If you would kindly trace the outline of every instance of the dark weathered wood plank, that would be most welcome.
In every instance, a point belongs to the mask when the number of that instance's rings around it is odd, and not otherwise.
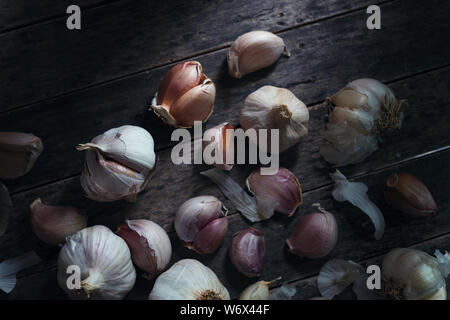
[[[286,282],[301,279],[317,274],[323,264],[330,259],[336,257],[359,261],[381,255],[394,248],[408,246],[450,232],[450,201],[447,195],[450,188],[450,183],[445,179],[436,180],[435,176],[447,177],[450,173],[450,168],[446,165],[450,160],[450,151],[445,151],[384,170],[380,172],[359,177],[358,181],[368,184],[370,198],[381,208],[386,220],[386,230],[384,235],[378,242],[373,239],[373,228],[365,215],[349,204],[335,202],[331,196],[331,185],[304,194],[304,202],[297,213],[291,218],[276,216],[268,221],[254,224],[254,227],[263,229],[265,233],[267,252],[265,267],[260,279],[271,279],[281,275]],[[287,252],[284,241],[289,235],[295,224],[303,214],[313,211],[311,205],[318,202],[329,211],[334,213],[338,223],[339,235],[337,246],[329,256],[315,260],[297,257]],[[383,200],[383,187],[388,174],[400,171],[408,171],[418,176],[430,189],[439,205],[439,211],[435,216],[426,218],[414,218],[389,209]],[[234,297],[249,284],[255,281],[244,277],[235,270],[228,257],[228,250],[233,234],[248,227],[248,223],[239,215],[235,214],[229,217],[229,231],[224,244],[216,253],[206,256],[201,256],[184,248],[172,232],[171,237],[174,250],[172,260],[174,262],[184,258],[196,258],[212,268]],[[65,298],[56,283],[56,270],[52,268],[29,278],[9,298],[25,298],[40,292],[45,292],[45,298]],[[137,285],[129,295],[128,299],[146,299],[154,282],[138,277]],[[106,222],[110,226],[117,225],[113,216],[105,216],[96,218],[95,223]],[[206,185],[203,190],[199,190],[199,195],[212,187]],[[445,242],[441,249],[449,249],[449,243]],[[154,215],[141,213],[140,216],[154,217]],[[130,211],[129,218],[134,218],[136,214]],[[23,226],[27,221],[21,221]]]
[[[50,19],[59,18],[62,16],[66,16],[66,10],[69,5],[78,5],[82,10],[113,1],[114,0],[64,0],[54,1],[50,0],[38,1],[16,0],[4,0],[0,2],[0,33],[42,22]]]
[[[208,127],[224,121],[237,122],[239,111],[245,98],[249,93],[266,84],[290,88],[304,103],[311,104],[323,100],[351,80],[362,77],[374,77],[388,82],[450,62],[450,50],[443,50],[447,43],[441,41],[438,21],[434,23],[416,18],[417,25],[411,25],[405,14],[399,15],[405,5],[400,1],[384,6],[383,15],[387,32],[370,31],[360,24],[366,16],[363,11],[286,32],[284,36],[292,54],[290,58],[283,58],[274,66],[237,81],[230,78],[226,71],[225,50],[203,56],[199,58],[206,72],[217,84],[217,95],[215,111],[207,124]],[[15,192],[77,174],[84,156],[73,148],[76,144],[87,141],[110,128],[125,124],[138,124],[148,129],[153,135],[159,148],[169,146],[172,128],[163,124],[153,113],[146,111],[161,79],[169,67],[167,66],[114,82],[9,113],[0,116],[0,129],[31,132],[42,138],[46,149],[33,170],[28,175],[7,184],[11,191]],[[397,96],[410,99],[413,109],[425,94],[433,101],[437,102],[435,108],[420,111],[428,113],[438,121],[442,121],[440,108],[444,108],[448,97],[444,82],[437,82],[429,87],[436,88],[440,95],[432,96],[433,91],[422,90],[427,83],[417,86],[412,83],[393,87]],[[311,131],[323,125],[324,107],[320,114],[312,114]],[[418,123],[414,130],[435,130],[424,127]],[[410,20],[414,18],[416,11],[412,11]],[[438,138],[431,143],[440,143]],[[379,48],[389,48],[388,52]],[[417,90],[422,94],[415,96]]]
[[[438,57],[434,57],[433,52],[448,55],[442,47],[446,42],[434,40],[449,31],[446,22],[447,3],[443,4],[435,0],[426,4],[420,1],[401,1],[383,6],[383,26],[386,32],[367,31],[365,7],[374,3],[366,0],[351,1],[277,1],[276,5],[271,1],[225,1],[217,2],[191,1],[180,4],[177,0],[165,1],[128,0],[90,10],[83,15],[83,30],[70,32],[65,26],[65,18],[54,20],[49,23],[3,35],[0,40],[4,45],[0,49],[1,86],[0,91],[0,111],[25,105],[98,83],[113,79],[189,56],[193,56],[224,45],[243,33],[255,29],[266,29],[275,31],[290,26],[331,16],[357,8],[363,8],[352,16],[353,24],[337,27],[327,27],[331,32],[336,30],[334,38],[310,28],[302,29],[296,34],[295,41],[288,41],[289,48],[296,48],[296,54],[307,52],[316,42],[333,44],[332,48],[320,51],[327,54],[326,58],[318,56],[302,56],[312,65],[321,60],[322,67],[328,64],[341,67],[367,52],[355,50],[345,54],[341,50],[346,41],[363,39],[367,45],[379,37],[389,38],[393,25],[396,30],[392,30],[393,40],[388,44],[372,45],[373,54],[378,60],[381,53],[386,53],[399,64],[404,67],[403,56],[398,54],[397,32],[401,32],[402,37],[407,37],[411,45],[402,46],[413,50],[418,60],[424,49],[432,59],[428,63],[432,65]],[[298,79],[291,79],[292,85],[299,81],[310,81],[320,76],[318,68],[314,75]],[[380,68],[365,68],[365,74]],[[424,43],[415,44],[416,40],[422,38]],[[296,74],[303,74],[303,69],[290,69],[299,70]],[[266,75],[274,69],[265,70]],[[396,27],[400,23],[404,29]],[[306,46],[300,51],[298,46]],[[220,53],[220,61],[225,53]],[[439,25],[440,33],[435,32]],[[216,19],[219,11],[221,18]]]

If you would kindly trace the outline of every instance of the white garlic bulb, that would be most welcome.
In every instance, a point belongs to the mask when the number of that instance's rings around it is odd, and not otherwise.
[[[445,278],[448,274],[441,272],[448,269],[449,262],[450,260],[448,254],[444,255],[438,255],[439,259],[433,257],[422,251],[406,248],[399,248],[391,251],[384,257],[382,265],[382,273],[383,289],[387,297],[392,299],[411,300],[446,300],[446,287]]]
[[[115,234],[105,226],[99,225],[83,229],[75,234],[66,238],[66,243],[61,250],[58,259],[58,272],[57,277],[60,287],[73,299],[121,299],[133,288],[136,277],[136,273],[131,258],[130,251],[125,241],[120,237]],[[77,274],[79,277],[80,283],[77,283]]]
[[[86,161],[81,177],[81,184],[87,195],[91,199],[104,202],[126,199],[130,201],[134,201],[138,193],[146,187],[149,181],[155,165],[156,157],[154,150],[154,142],[150,133],[144,129],[137,126],[126,125],[120,127],[111,129],[93,139],[91,143],[81,144],[76,148],[79,150],[87,150]]]
[[[212,270],[196,260],[192,259],[184,259],[177,262],[169,269],[160,275],[157,279],[149,296],[149,300],[229,300],[230,298],[228,291],[222,284]]]
[[[270,32],[264,31],[252,31],[242,35],[235,40],[229,50],[227,55],[228,69],[229,74],[234,78],[240,78],[245,75],[271,65],[277,60],[284,51],[287,56],[290,56],[282,38]]]
[[[275,129],[279,129],[279,153],[296,144],[303,136],[307,135],[308,131],[309,112],[305,104],[301,101],[288,89],[271,86],[264,86],[249,95],[244,102],[244,106],[240,114],[240,124],[244,130],[252,128],[257,130],[262,129],[270,130]],[[272,142],[270,138],[271,134],[268,131],[268,136],[267,151],[272,149]],[[259,140],[257,145],[264,151],[265,147]]]
[[[406,101],[396,99],[391,89],[376,79],[363,78],[351,82],[329,99],[334,106],[330,114],[330,120],[325,131],[321,133],[324,143],[319,151],[327,161],[338,166],[360,162],[377,149],[377,137],[390,132],[401,127],[403,119],[403,111]]]

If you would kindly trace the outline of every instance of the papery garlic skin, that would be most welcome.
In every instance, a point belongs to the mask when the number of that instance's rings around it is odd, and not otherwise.
[[[218,163],[214,161],[214,166],[221,170],[229,171],[233,168],[234,164],[234,126],[230,125],[227,121],[205,131],[202,142],[203,147],[203,151],[208,150],[214,150],[215,156],[213,157],[220,157],[221,161]],[[216,155],[218,151],[219,155]]]
[[[178,208],[174,221],[176,233],[186,247],[192,249],[201,254],[208,254],[214,252],[223,242],[226,235],[228,223],[226,217],[222,218],[220,216],[226,216],[228,211],[221,201],[213,196],[197,196],[186,201]]]
[[[249,277],[256,277],[260,275],[263,269],[266,251],[265,242],[263,231],[251,227],[242,231],[235,235],[232,241],[229,252],[230,258],[236,269],[246,276]]]
[[[11,198],[10,198],[8,189],[4,185],[4,184],[0,182],[0,209],[1,207],[0,214],[0,237],[4,234],[8,226],[10,217],[11,216],[13,211],[12,206]]]
[[[122,299],[133,288],[136,277],[136,273],[131,258],[130,251],[125,241],[120,237],[115,234],[105,226],[98,225],[92,227],[86,228],[67,238],[66,243],[61,250],[58,259],[58,272],[57,277],[59,286],[66,292],[71,299],[114,299],[112,300]],[[68,273],[69,266],[74,266],[78,267],[81,273],[81,281],[80,288],[69,288],[68,284],[74,284],[70,278],[74,271]]]
[[[149,220],[143,219],[138,219],[136,220],[128,220],[121,225],[117,230],[117,234],[125,240],[131,252],[132,261],[140,268],[146,271],[150,277],[153,277],[165,270],[170,261],[172,253],[172,247],[169,237],[164,229],[157,224]]]
[[[166,123],[173,126],[185,128],[192,127],[195,121],[200,121],[205,122],[213,112],[216,91],[214,83],[203,72],[201,64],[196,61],[186,61],[178,64],[171,68],[162,80],[157,93],[152,101],[151,109]]]
[[[282,278],[280,277],[277,278],[271,281],[259,281],[249,286],[240,294],[239,299],[240,300],[266,300],[268,299],[270,294],[269,290],[269,286]]]
[[[402,300],[446,300],[445,280],[440,270],[438,261],[433,257],[422,251],[406,248],[399,248],[391,251],[383,258],[382,269],[382,287],[387,297],[391,299]]]
[[[427,187],[416,177],[408,173],[394,173],[388,177],[386,182],[385,193],[384,191],[386,202],[393,208],[399,210],[405,213],[417,216],[429,216],[434,214],[438,208],[436,202]]]
[[[170,268],[158,277],[149,296],[149,300],[229,300],[230,298],[228,291],[219,280],[213,271],[198,261],[193,259],[184,259],[177,262]]]
[[[271,86],[264,86],[247,96],[239,116],[240,125],[244,130],[253,129],[257,130],[262,129],[268,129],[267,135],[268,139],[267,144],[260,141],[252,141],[258,143],[258,147],[263,151],[272,150],[272,144],[270,131],[273,129],[279,129],[279,140],[272,143],[279,143],[279,152],[282,152],[294,145],[303,137],[308,133],[309,112],[305,104],[301,101],[288,89]]]
[[[141,127],[127,125],[111,129],[93,139],[91,143],[81,144],[77,147],[77,150],[87,150],[85,163],[80,180],[83,188],[89,198],[93,200],[104,202],[114,201],[122,199],[126,199],[130,201],[135,201],[138,193],[145,189],[149,182],[156,163],[156,156],[154,150],[154,142],[150,133]]]
[[[54,245],[60,244],[65,242],[66,237],[71,235],[79,231],[87,226],[87,217],[76,209],[72,207],[64,206],[51,206],[43,204],[40,198],[37,198],[30,206],[30,220],[33,230],[38,238],[42,241],[49,244]]]
[[[347,261],[342,259],[332,259],[325,263],[320,270],[319,276],[317,278],[317,286],[322,296],[331,300],[335,295],[339,294],[348,286],[359,278],[361,273],[364,272],[364,268],[360,265],[350,260]]]
[[[252,172],[246,181],[247,189],[259,199],[270,197],[277,203],[275,210],[291,217],[302,202],[302,193],[301,186],[296,176],[292,172],[285,168],[279,168],[275,174],[271,175],[261,175],[261,167]]]
[[[240,36],[233,42],[227,54],[228,70],[229,74],[234,78],[240,78],[245,75],[269,66],[273,64],[280,56],[284,51],[288,56],[290,55],[282,38],[270,32],[264,31],[251,31]]]
[[[297,223],[288,239],[286,241],[290,251],[291,252],[302,257],[307,257],[313,259],[317,259],[328,255],[335,247],[338,237],[338,230],[336,220],[334,215],[324,210],[308,214],[302,217]]]
[[[377,137],[381,136],[401,127],[403,119],[403,109],[406,104],[406,100],[397,100],[389,87],[375,79],[363,78],[351,82],[328,99],[334,106],[330,113],[329,122],[325,131],[321,132],[324,143],[321,147],[320,152],[327,161],[337,166],[342,166],[362,161],[377,149]]]
[[[0,179],[14,179],[22,176],[27,173],[32,169],[37,158],[39,157],[43,150],[43,144],[41,139],[31,134],[16,132],[0,132]]]

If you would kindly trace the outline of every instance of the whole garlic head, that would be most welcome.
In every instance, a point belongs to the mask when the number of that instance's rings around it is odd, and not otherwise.
[[[196,260],[192,259],[184,259],[177,262],[168,270],[160,275],[157,279],[149,296],[149,300],[229,300],[230,298],[228,291],[222,284],[212,270]]]
[[[268,130],[268,139],[267,149],[271,151],[270,130],[275,129],[279,129],[279,153],[296,144],[303,136],[307,135],[308,131],[309,112],[305,104],[301,101],[288,89],[271,86],[264,86],[249,95],[245,100],[243,109],[241,111],[239,120],[242,127],[245,130],[252,128],[257,130],[264,129]],[[265,149],[259,142],[258,144],[260,148]]]
[[[156,156],[154,150],[154,142],[150,133],[144,129],[137,126],[126,125],[121,127],[111,129],[93,139],[91,143],[81,144],[77,147],[77,150],[87,150],[86,161],[81,177],[81,185],[89,198],[97,201],[106,202],[124,199],[131,201],[135,200],[138,193],[143,190],[147,186],[153,172],[156,161]]]
[[[123,239],[115,234],[105,226],[98,225],[86,228],[67,238],[66,243],[61,250],[58,259],[58,272],[57,277],[60,287],[68,294],[71,299],[122,299],[133,287],[135,282],[136,274],[131,258],[130,251],[127,245]],[[74,282],[74,267],[79,269],[81,278],[81,282],[78,288]]]

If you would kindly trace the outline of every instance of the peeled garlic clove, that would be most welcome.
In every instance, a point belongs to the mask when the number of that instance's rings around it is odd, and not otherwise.
[[[270,292],[269,291],[269,286],[282,278],[280,277],[277,278],[271,281],[259,281],[249,286],[243,291],[239,297],[239,300],[267,300],[269,297]]]
[[[275,174],[271,175],[261,175],[261,167],[252,172],[246,181],[247,187],[251,193],[255,195],[255,197],[260,199],[265,198],[272,198],[277,204],[276,211],[286,214],[290,217],[302,202],[302,193],[300,183],[294,174],[286,168],[279,168]]]
[[[408,173],[393,173],[387,180],[385,190],[385,197],[388,204],[392,207],[405,213],[418,216],[426,216],[433,215],[438,209],[436,202],[428,189],[418,178]]]
[[[61,249],[58,259],[58,272],[57,277],[59,286],[68,294],[71,299],[90,299],[111,300],[122,299],[134,286],[136,277],[136,273],[131,258],[130,251],[125,241],[120,237],[115,234],[105,226],[98,225],[92,227],[86,228],[67,238],[66,244]],[[79,274],[81,277],[81,283],[77,284],[75,280],[74,274]]]
[[[149,132],[142,128],[136,126],[126,125],[118,128],[111,129],[93,139],[91,143],[81,144],[77,147],[77,150],[87,150],[85,165],[81,177],[81,183],[84,190],[89,198],[98,201],[106,202],[124,199],[131,201],[135,200],[138,193],[145,189],[149,182],[156,163],[156,156],[154,150],[154,142],[152,137]]]
[[[152,102],[151,108],[164,122],[177,127],[192,127],[195,121],[206,121],[213,111],[215,96],[215,84],[203,73],[201,64],[196,61],[186,61],[178,64],[171,68],[162,80],[159,88]]]
[[[177,262],[170,268],[158,277],[149,296],[149,300],[229,300],[230,298],[228,291],[219,280],[213,271],[198,261],[193,259],[184,259]]]
[[[4,234],[8,226],[9,220],[13,210],[12,207],[12,203],[7,189],[0,181],[0,237]]]
[[[241,126],[244,130],[255,129],[258,133],[260,129],[268,129],[268,139],[267,146],[259,140],[253,142],[258,143],[259,148],[265,151],[274,151],[272,144],[270,131],[273,129],[279,129],[279,141],[273,141],[274,144],[279,142],[279,148],[278,152],[282,152],[297,143],[303,136],[307,135],[308,131],[309,112],[305,104],[295,97],[293,93],[287,89],[270,86],[264,86],[249,95],[244,102],[244,106],[240,113],[239,119]]]
[[[41,139],[31,134],[15,132],[0,132],[0,179],[15,179],[25,174],[31,170],[37,158],[39,157],[43,150],[43,145]]]
[[[302,217],[298,222],[286,242],[291,252],[302,257],[306,257],[314,259],[323,257],[330,253],[336,245],[338,234],[337,224],[334,215],[320,208],[319,207],[319,212],[310,213]]]
[[[198,196],[188,200],[181,205],[177,211],[174,222],[177,235],[184,243],[187,248],[192,249],[202,254],[210,253],[216,250],[222,243],[225,237],[227,230],[227,219],[220,219],[221,215],[226,216],[227,210],[220,200],[213,196]]]
[[[229,171],[233,168],[234,162],[234,127],[227,122],[225,122],[216,126],[205,131],[202,142],[204,152],[211,150],[214,155],[214,159],[219,158],[220,160],[219,162],[215,161],[211,164],[214,164],[217,169]]]
[[[64,243],[67,236],[71,235],[86,227],[87,225],[87,217],[76,209],[72,207],[64,206],[51,206],[43,204],[40,198],[37,198],[30,206],[30,219],[33,230],[38,238],[44,242],[53,245]]]
[[[441,272],[438,260],[422,251],[406,248],[398,248],[391,251],[383,258],[382,267],[382,287],[387,297],[391,299],[400,300],[446,300],[445,280]]]
[[[243,274],[248,277],[256,277],[260,275],[263,269],[266,251],[263,231],[251,227],[242,231],[235,235],[232,241],[229,253],[233,265]]]
[[[170,240],[165,230],[155,223],[149,220],[141,219],[135,220],[128,220],[120,226],[117,231],[117,234],[124,239],[130,249],[132,261],[140,268],[148,272],[149,276],[153,277],[160,273],[166,268],[170,261],[172,252],[172,248]]]
[[[245,75],[269,66],[273,64],[280,56],[284,51],[288,56],[290,55],[286,48],[283,39],[273,33],[265,31],[252,31],[242,35],[235,40],[231,46],[227,54],[228,70],[229,74],[234,78],[240,78]]]

